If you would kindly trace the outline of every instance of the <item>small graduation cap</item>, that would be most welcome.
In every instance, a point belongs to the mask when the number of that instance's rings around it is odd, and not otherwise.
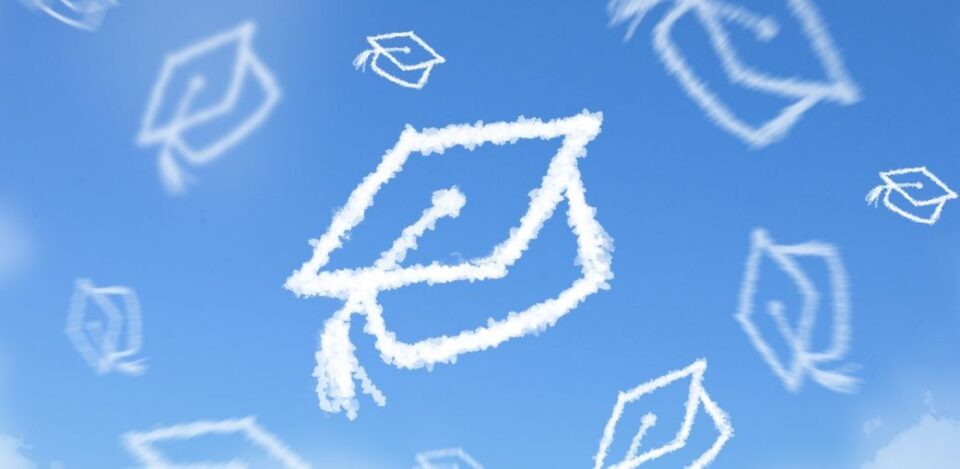
[[[483,466],[476,460],[460,448],[451,448],[447,449],[433,450],[417,454],[416,459],[418,464],[416,469],[483,469]]]
[[[434,66],[438,64],[445,63],[445,59],[413,32],[407,32],[393,33],[367,37],[367,41],[373,47],[358,55],[353,62],[355,69],[365,69],[368,60],[372,70],[379,75],[398,85],[410,88],[421,89],[425,85]],[[412,50],[409,46],[387,47],[384,43],[397,38],[407,38],[419,49],[429,55],[429,59],[408,65],[398,54],[411,54]],[[419,72],[419,79],[415,82],[398,77],[386,71],[379,65],[380,56],[386,57],[400,72],[411,73]]]
[[[89,279],[77,280],[65,331],[76,349],[98,374],[105,374],[114,371],[130,375],[138,375],[145,372],[144,360],[126,361],[123,360],[138,353],[142,343],[142,323],[139,303],[133,290],[123,286],[95,287]],[[106,322],[88,319],[88,300],[98,307],[105,317]],[[113,299],[117,298],[122,302],[119,306]]]
[[[882,194],[884,205],[890,210],[914,222],[931,225],[939,219],[943,208],[947,201],[958,198],[958,194],[953,191],[925,167],[916,167],[883,172],[879,174],[884,183],[871,190],[866,197],[867,203],[877,206]],[[932,212],[925,216],[918,215],[902,208],[892,201],[890,196],[895,193],[916,209],[927,207],[934,207]],[[920,193],[925,187],[924,180],[933,185],[936,192],[933,196],[922,199]],[[917,180],[917,175],[921,176],[923,180]]]
[[[117,5],[116,0],[23,0],[27,5],[40,10],[59,21],[75,28],[90,31],[94,31],[99,28],[107,9]]]

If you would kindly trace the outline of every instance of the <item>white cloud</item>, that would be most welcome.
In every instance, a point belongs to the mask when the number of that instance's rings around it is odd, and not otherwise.
[[[28,8],[35,9],[43,12],[63,23],[78,29],[89,31],[94,31],[98,29],[108,9],[117,5],[116,0],[21,0]]]
[[[605,427],[598,452],[594,457],[594,469],[632,469],[685,447],[692,431],[698,412],[701,407],[714,424],[719,434],[712,446],[695,460],[685,467],[689,469],[701,469],[707,466],[715,459],[734,431],[728,415],[710,397],[703,385],[703,381],[707,366],[706,359],[700,359],[683,369],[675,370],[638,386],[628,391],[620,392],[612,414]],[[674,440],[662,446],[650,449],[644,448],[644,453],[639,453],[642,440],[648,430],[657,424],[657,416],[653,413],[647,413],[642,417],[640,427],[633,437],[629,450],[623,459],[610,465],[604,466],[611,445],[614,441],[616,428],[626,406],[636,403],[638,399],[676,382],[684,381],[689,376],[689,391],[683,420]]]
[[[835,102],[846,106],[861,100],[859,88],[846,71],[839,51],[836,47],[816,6],[809,0],[787,0],[791,15],[799,24],[826,76],[826,80],[818,79],[811,80],[798,76],[780,76],[764,72],[748,65],[740,56],[725,25],[733,24],[752,32],[758,42],[767,42],[777,37],[781,23],[774,18],[757,13],[737,4],[713,0],[680,1],[658,0],[609,0],[608,7],[612,24],[629,23],[626,38],[630,38],[640,23],[653,8],[664,3],[672,5],[652,31],[653,46],[670,74],[674,76],[685,91],[717,125],[755,147],[763,147],[784,137],[806,112],[821,102]],[[747,89],[794,101],[782,109],[778,115],[759,125],[750,124],[737,115],[735,103],[727,103],[708,86],[683,51],[683,45],[674,42],[673,29],[686,16],[702,24],[711,41],[714,53],[720,58],[724,73],[729,82]]]
[[[177,52],[168,54],[152,91],[137,140],[139,146],[163,145],[158,158],[162,181],[170,193],[179,194],[186,190],[186,184],[195,179],[181,167],[181,161],[192,166],[205,165],[220,157],[243,140],[264,122],[280,99],[281,91],[277,80],[253,50],[252,43],[256,28],[254,22],[246,22],[233,29],[219,33]],[[161,108],[167,101],[167,94],[175,77],[183,68],[207,55],[236,46],[236,55],[232,67],[233,72],[226,85],[222,100],[213,105],[196,108],[194,100],[207,85],[205,76],[200,75],[193,76],[185,92],[178,96],[177,111],[169,123],[158,122]],[[191,129],[237,115],[237,106],[250,79],[263,89],[264,97],[255,110],[249,113],[240,124],[205,145],[199,146],[189,143],[184,134]]]
[[[355,355],[350,331],[354,314],[367,318],[362,331],[375,337],[375,345],[386,363],[405,369],[429,368],[438,363],[454,363],[459,355],[491,349],[506,341],[544,331],[596,292],[610,287],[612,241],[595,217],[595,209],[589,205],[577,163],[587,154],[586,147],[601,132],[602,114],[587,112],[552,121],[524,118],[509,122],[467,124],[417,131],[409,126],[374,171],[364,178],[332,220],[327,232],[310,244],[315,248],[312,257],[287,279],[285,287],[300,296],[323,296],[345,300],[345,305],[324,323],[314,375],[317,379],[317,393],[321,410],[333,413],[344,411],[349,419],[356,419],[359,407],[355,383],[380,406],[386,405],[386,397],[374,384]],[[407,227],[371,267],[322,271],[332,252],[344,246],[351,230],[363,221],[379,190],[399,173],[410,156],[415,153],[426,156],[456,147],[472,150],[484,144],[504,145],[530,139],[563,139],[538,187],[530,191],[530,207],[501,243],[493,247],[490,255],[453,265],[434,263],[400,266],[407,252],[417,248],[417,239],[436,227],[438,220],[457,217],[467,198],[455,186],[434,192],[431,206],[424,210],[419,220]],[[567,223],[577,239],[576,261],[583,276],[557,295],[497,320],[490,318],[485,326],[463,330],[455,335],[431,337],[414,343],[401,342],[387,327],[377,294],[416,284],[442,284],[461,281],[473,282],[505,278],[564,198],[567,202]]]
[[[24,269],[31,255],[32,249],[31,239],[20,220],[10,210],[0,207],[0,284],[5,283],[13,278]]]
[[[901,469],[905,468],[946,469],[956,468],[960,457],[960,421],[927,414],[916,424],[894,437],[892,441],[878,451],[873,460],[863,465],[860,469]]]
[[[253,446],[259,448],[278,465],[286,469],[310,469],[310,465],[304,461],[274,435],[268,432],[259,425],[254,417],[245,418],[216,421],[206,420],[160,428],[144,432],[129,432],[122,437],[127,450],[141,463],[150,469],[173,468],[172,467],[202,469],[229,469],[251,467],[248,463],[236,459],[226,463],[193,463],[183,464],[172,462],[156,447],[154,443],[170,440],[187,440],[202,436],[240,434]]]
[[[874,432],[878,429],[883,426],[882,420],[878,417],[869,420],[863,424],[863,428],[864,434],[869,437]]]
[[[142,359],[134,359],[142,344],[142,317],[138,300],[135,292],[131,287],[121,286],[97,287],[89,279],[78,279],[68,315],[66,333],[77,350],[99,375],[114,372],[135,376],[145,373],[146,367]],[[95,308],[100,310],[102,316],[90,311]]]
[[[799,392],[806,377],[836,392],[855,393],[860,381],[847,373],[851,365],[840,365],[828,370],[822,368],[827,364],[843,359],[850,347],[850,318],[851,312],[846,274],[837,247],[816,241],[787,245],[778,244],[762,229],[756,229],[753,233],[746,271],[741,289],[739,310],[735,316],[757,350],[790,392]],[[754,319],[761,314],[761,307],[755,304],[760,274],[760,264],[764,256],[769,258],[787,275],[792,279],[801,297],[800,306],[788,306],[778,300],[766,303],[767,314],[773,318],[782,340],[786,342],[791,352],[790,362],[783,362],[776,354],[770,344],[771,339],[763,336]],[[803,259],[821,259],[827,268],[830,284],[830,304],[821,308],[821,293],[799,262]],[[819,316],[832,313],[831,342],[826,350],[811,350],[813,331]],[[798,308],[800,318],[794,327],[785,316],[786,308]]]
[[[21,454],[20,451],[24,446],[20,440],[6,435],[0,435],[0,467],[7,469],[34,469],[38,466]]]
[[[392,33],[367,37],[367,41],[373,47],[358,55],[353,62],[355,68],[365,70],[368,60],[373,71],[382,77],[398,85],[419,90],[424,87],[434,66],[446,62],[445,58],[441,56],[430,46],[412,31]],[[379,62],[380,57],[386,57],[389,63],[387,67],[408,73],[419,72],[418,82],[413,82],[403,79],[392,74],[380,67]],[[381,41],[387,41],[396,40],[401,38],[407,38],[411,46],[391,47],[385,47]],[[416,63],[409,63],[406,59],[417,50],[428,55],[429,59]]]

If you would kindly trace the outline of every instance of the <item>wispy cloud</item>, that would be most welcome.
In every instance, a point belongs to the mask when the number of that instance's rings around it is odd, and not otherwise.
[[[34,242],[20,218],[12,211],[4,207],[0,207],[0,288],[23,271],[33,254],[34,248]]]
[[[878,416],[877,418],[873,418],[864,423],[863,428],[864,435],[869,437],[871,435],[877,430],[883,426],[883,421]]]
[[[886,445],[880,449],[870,461],[861,466],[861,469],[903,469],[907,468],[938,469],[956,469],[960,461],[960,421],[941,417],[929,412],[923,416],[920,421],[897,435]]]
[[[34,469],[38,466],[20,452],[25,447],[22,441],[13,437],[5,435],[0,435],[0,468],[7,469]]]

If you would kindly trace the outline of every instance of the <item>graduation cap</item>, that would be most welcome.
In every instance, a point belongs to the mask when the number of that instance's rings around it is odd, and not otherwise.
[[[871,190],[866,197],[866,201],[870,204],[876,205],[882,194],[884,204],[888,209],[914,222],[931,225],[938,221],[945,203],[959,196],[925,167],[916,167],[883,172],[879,174],[884,183]]]
[[[368,60],[373,71],[379,75],[398,85],[410,88],[421,89],[425,85],[434,66],[445,62],[444,58],[412,31],[366,37],[372,48],[361,53],[354,60],[353,64],[356,69],[365,69]],[[381,65],[380,57],[386,57],[387,63]]]
[[[142,324],[140,306],[135,293],[131,288],[122,286],[96,287],[89,279],[78,279],[68,315],[66,329],[66,333],[76,349],[81,355],[98,374],[105,374],[114,371],[130,375],[138,375],[144,373],[146,367],[141,360],[132,361],[128,359],[137,354],[142,346]],[[90,305],[95,306],[102,315],[97,320],[90,312]]]
[[[727,30],[727,25],[732,24],[748,29],[760,41],[768,41],[778,33],[778,23],[772,18],[759,15],[739,5],[721,0],[610,0],[608,4],[612,24],[629,23],[627,38],[631,36],[642,19],[656,6],[665,3],[671,4],[670,9],[653,29],[653,45],[668,70],[678,81],[690,98],[700,106],[707,116],[719,126],[755,147],[762,147],[782,138],[807,110],[824,101],[848,105],[859,101],[859,90],[856,84],[850,79],[825,25],[812,2],[808,0],[787,0],[792,14],[798,22],[826,76],[825,80],[807,79],[800,77],[777,76],[757,70],[741,59]],[[731,104],[725,102],[707,86],[707,81],[699,76],[672,37],[673,28],[687,15],[692,15],[704,28],[714,52],[720,59],[724,73],[731,83],[762,93],[780,97],[792,102],[782,108],[776,116],[758,125],[751,125],[738,116]]]
[[[183,191],[188,178],[177,161],[177,156],[195,166],[209,163],[243,140],[265,120],[280,98],[280,89],[274,77],[253,51],[252,41],[255,30],[254,22],[246,22],[233,29],[213,36],[166,57],[159,77],[152,91],[136,142],[142,146],[162,144],[159,162],[162,179],[168,190],[175,193]],[[201,75],[192,75],[185,90],[177,90],[173,84],[176,78],[195,61],[232,47],[233,53],[229,67],[230,75],[226,83],[210,83]],[[192,145],[184,135],[187,131],[224,120],[228,118],[239,121],[204,145]],[[251,82],[262,89],[263,95],[259,105],[237,120],[237,108],[245,89]],[[223,92],[218,99],[204,106],[195,107],[197,94],[208,86],[222,86]],[[172,98],[178,101],[168,121],[160,121],[160,109],[167,105],[168,92],[183,92]]]
[[[624,392],[620,392],[610,418],[605,426],[599,449],[594,458],[594,469],[631,469],[679,450],[685,447],[693,429],[695,421],[701,408],[717,429],[718,435],[711,446],[685,467],[693,469],[703,468],[715,459],[725,444],[733,435],[733,428],[726,413],[712,400],[704,387],[703,381],[707,366],[706,359],[700,359],[685,368],[674,371]],[[649,430],[658,424],[657,415],[652,412],[646,412],[632,428],[640,428],[631,435],[631,442],[625,454],[610,458],[618,462],[610,464],[606,462],[615,439],[617,427],[627,406],[636,405],[643,402],[642,397],[647,396],[662,388],[670,386],[680,386],[684,384],[688,385],[687,399],[683,406],[684,411],[680,427],[673,438],[661,446],[644,445],[644,438]]]
[[[432,450],[417,454],[416,458],[418,465],[415,469],[483,469],[483,466],[461,448],[450,448],[446,449]]]
[[[837,249],[829,244],[813,241],[790,245],[779,245],[761,228],[753,231],[746,270],[740,294],[740,306],[735,316],[762,357],[791,392],[799,392],[806,375],[824,387],[838,392],[853,393],[857,390],[858,380],[848,374],[850,365],[830,370],[822,369],[823,364],[842,359],[849,349],[850,333],[850,308],[846,274]],[[756,323],[759,309],[755,303],[761,263],[764,258],[768,258],[793,281],[802,302],[798,305],[787,305],[780,301],[769,301],[763,309],[775,324],[779,337],[764,337]],[[826,268],[830,286],[829,295],[824,295],[816,288],[815,283],[801,263],[819,259]],[[812,350],[814,328],[820,316],[827,316],[830,326],[830,344],[822,351]],[[775,340],[785,342],[788,356],[782,360],[774,351],[773,344]],[[798,311],[796,322],[787,320],[786,311]],[[821,298],[829,298],[829,308],[820,308]]]
[[[116,0],[23,0],[23,2],[31,8],[35,8],[64,23],[75,28],[90,31],[98,29],[108,9],[117,5]]]
[[[379,405],[386,405],[385,395],[371,381],[355,355],[349,332],[353,315],[365,316],[364,332],[376,337],[375,345],[384,361],[399,368],[413,369],[454,362],[460,354],[488,350],[506,341],[545,330],[579,305],[587,297],[608,287],[607,281],[613,276],[610,266],[612,241],[595,218],[595,210],[587,203],[578,165],[589,143],[601,132],[602,115],[585,111],[577,115],[549,121],[523,118],[510,122],[465,124],[418,131],[408,126],[372,173],[364,177],[332,220],[326,233],[311,242],[314,254],[286,280],[285,287],[300,296],[322,296],[343,300],[345,305],[324,323],[316,359],[317,393],[321,409],[328,412],[345,411],[349,419],[356,418],[359,406],[354,382]],[[489,255],[452,264],[438,263],[403,265],[406,254],[417,247],[417,240],[443,220],[457,217],[467,200],[456,186],[434,192],[430,206],[369,266],[351,269],[323,270],[333,252],[341,248],[352,230],[363,221],[378,192],[401,171],[405,163],[415,154],[428,155],[459,147],[471,150],[482,145],[504,145],[536,139],[561,141],[538,186],[530,189],[529,207],[514,227],[503,226],[505,239],[491,248]],[[505,319],[489,319],[485,325],[450,335],[427,338],[414,343],[402,343],[386,326],[378,299],[379,293],[418,284],[428,285],[496,280],[506,277],[514,263],[521,258],[546,221],[553,216],[560,201],[567,200],[567,225],[576,237],[576,260],[581,276],[555,296],[505,315]]]
[[[292,469],[310,469],[309,465],[281,442],[277,437],[260,427],[253,416],[244,418],[216,421],[200,421],[141,432],[129,432],[123,435],[123,440],[127,449],[139,463],[143,464],[148,468],[174,468],[245,469],[254,467]],[[216,437],[240,436],[251,446],[260,450],[255,452],[243,447],[237,456],[228,461],[171,461],[156,445],[172,441],[216,438]],[[262,459],[269,460],[270,465],[256,465],[250,460],[250,456],[258,456]]]

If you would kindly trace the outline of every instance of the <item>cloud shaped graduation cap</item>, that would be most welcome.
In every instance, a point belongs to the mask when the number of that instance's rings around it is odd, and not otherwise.
[[[586,146],[601,132],[602,114],[585,112],[570,117],[548,121],[521,118],[513,122],[478,123],[418,131],[408,126],[372,174],[367,175],[333,218],[326,233],[311,242],[314,255],[288,278],[284,287],[301,296],[321,296],[342,299],[346,305],[324,323],[315,372],[320,407],[327,412],[345,411],[349,419],[355,419],[358,409],[354,379],[380,405],[385,405],[385,398],[356,359],[349,335],[351,317],[356,314],[366,317],[365,332],[377,338],[375,344],[385,361],[399,368],[412,369],[453,362],[460,354],[488,349],[509,340],[548,328],[589,296],[606,287],[613,275],[610,266],[612,241],[594,217],[595,209],[587,204],[577,161],[586,155]],[[412,154],[441,153],[456,146],[472,149],[485,144],[503,145],[531,139],[563,139],[559,149],[551,160],[538,188],[532,191],[529,206],[516,227],[507,230],[508,236],[484,257],[451,265],[436,263],[401,266],[403,258],[425,232],[434,228],[439,219],[457,217],[467,198],[455,187],[439,190],[419,220],[407,227],[371,267],[323,271],[333,251],[341,248],[350,231],[362,222],[378,191],[400,172]],[[568,204],[567,221],[576,238],[581,277],[556,296],[476,328],[450,336],[433,337],[414,343],[401,343],[386,326],[377,297],[380,292],[422,283],[432,284],[505,278],[510,267],[517,261],[564,198]]]
[[[129,432],[123,435],[123,441],[127,449],[140,463],[145,464],[147,469],[246,469],[250,467],[248,462],[239,457],[228,461],[213,462],[209,461],[180,462],[172,461],[157,447],[158,443],[181,440],[188,440],[196,438],[236,435],[242,436],[250,446],[257,448],[271,461],[270,468],[297,469],[309,469],[310,465],[303,460],[275,436],[262,428],[253,416],[244,418],[215,421],[199,421],[156,429],[144,432]],[[243,453],[251,453],[247,449]]]
[[[676,370],[624,392],[620,392],[610,418],[605,426],[599,449],[594,458],[594,469],[632,469],[684,448],[693,430],[695,421],[701,407],[718,432],[718,436],[710,447],[698,456],[686,467],[690,469],[701,469],[713,461],[734,432],[728,416],[709,395],[703,384],[707,363],[706,359],[701,359],[682,369]],[[622,458],[614,458],[617,462],[605,465],[615,437],[615,431],[627,407],[641,401],[642,397],[649,395],[662,388],[684,382],[688,384],[687,400],[684,405],[684,414],[680,427],[672,440],[660,446],[653,446],[641,452],[642,441],[649,430],[657,424],[656,414],[648,411],[641,419],[639,429],[633,436],[628,450]]]
[[[159,162],[162,179],[169,192],[182,193],[189,178],[177,161],[178,156],[190,165],[197,166],[211,162],[239,143],[262,124],[280,99],[281,92],[275,78],[253,51],[252,46],[255,24],[247,21],[233,29],[217,34],[166,57],[159,77],[152,91],[137,139],[139,146],[162,144]],[[178,98],[176,109],[169,121],[160,121],[160,111],[166,102],[175,77],[187,66],[195,61],[229,47],[235,48],[230,77],[219,100],[193,110],[197,94],[208,85],[202,75],[192,76],[187,89]],[[264,95],[258,106],[236,125],[203,146],[192,145],[183,134],[189,130],[235,114],[243,92],[251,81],[262,88]]]
[[[727,25],[736,25],[751,31],[759,41],[767,42],[777,35],[779,27],[775,19],[759,15],[739,5],[720,0],[609,0],[608,7],[612,24],[629,23],[627,36],[628,40],[639,24],[654,7],[666,3],[672,5],[664,17],[653,29],[653,46],[670,74],[674,76],[687,94],[715,124],[755,147],[763,147],[783,138],[807,111],[822,102],[833,102],[848,106],[860,100],[860,91],[844,67],[841,56],[815,6],[810,0],[786,0],[792,15],[797,21],[825,75],[825,79],[810,79],[794,76],[779,76],[756,69],[742,60],[733,44],[727,29]],[[782,108],[776,116],[758,125],[751,125],[736,114],[736,103],[725,102],[708,85],[707,81],[700,77],[672,36],[674,26],[687,15],[692,15],[704,28],[714,52],[720,60],[726,77],[731,83],[761,93],[780,97],[793,102]]]

